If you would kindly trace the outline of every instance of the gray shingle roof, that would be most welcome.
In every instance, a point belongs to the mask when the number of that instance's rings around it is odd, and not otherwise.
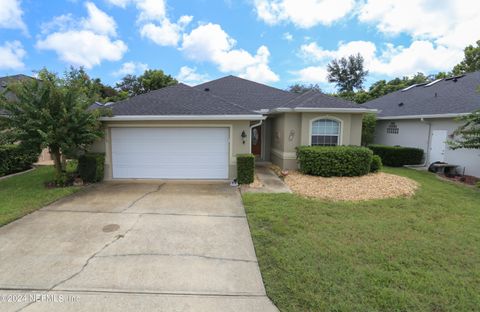
[[[288,102],[286,107],[297,108],[343,108],[341,109],[348,108],[357,109],[363,107],[354,103],[337,97],[331,96],[315,90],[310,90],[300,95]]]
[[[208,115],[253,115],[255,113],[235,103],[233,103],[214,95],[188,86],[180,83],[176,85],[167,87],[140,95],[121,101],[108,106],[112,108],[113,115]]]
[[[480,94],[478,89],[480,85],[480,71],[470,73],[456,79],[443,79],[429,86],[425,85],[416,86],[404,91],[397,91],[363,104],[370,108],[379,109],[379,117],[390,116],[428,115],[469,113],[480,108]]]
[[[298,96],[298,94],[296,94],[282,90],[234,76],[228,76],[208,82],[193,87],[204,92],[208,89],[208,93],[214,94],[231,102],[236,103],[248,109],[257,111],[263,109],[272,109],[280,107],[285,107],[285,104]]]

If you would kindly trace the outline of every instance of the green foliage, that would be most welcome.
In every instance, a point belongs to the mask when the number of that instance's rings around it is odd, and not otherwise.
[[[290,85],[287,89],[288,92],[302,94],[308,91],[315,91],[320,92],[322,91],[319,85],[317,84],[305,84],[295,83],[297,84]]]
[[[348,201],[330,201],[304,198],[293,194],[264,194],[246,193],[242,195],[256,253],[268,296],[280,311],[393,311],[433,311],[440,312],[477,311],[480,306],[479,278],[480,248],[479,240],[480,201],[479,190],[439,180],[432,173],[402,168],[384,168],[385,172],[407,177],[419,183],[419,187],[413,197],[352,202]]]
[[[374,154],[380,156],[383,165],[395,167],[400,167],[406,165],[414,165],[422,163],[423,154],[423,150],[418,148],[395,146],[390,146],[375,144],[367,146],[372,150]]]
[[[0,145],[0,176],[6,175],[22,171],[31,168],[32,164],[36,162],[40,153],[40,149],[30,149],[23,145]]]
[[[237,180],[239,184],[249,184],[253,182],[254,180],[255,158],[253,154],[240,154],[238,155],[237,156]]]
[[[105,155],[101,153],[89,153],[83,155],[79,157],[78,162],[78,172],[83,181],[90,183],[99,182],[103,180],[104,174],[104,169]]]
[[[326,177],[337,176],[361,176],[369,173],[373,155],[372,151],[364,147],[348,146],[335,146],[331,147],[313,146],[302,146],[297,148],[297,157],[300,163],[300,171],[307,174]]]
[[[457,129],[454,133],[454,140],[448,141],[449,146],[453,149],[465,148],[468,149],[480,149],[480,109],[466,116],[459,117],[459,121],[465,123]]]
[[[327,67],[328,75],[328,81],[336,84],[336,85],[340,92],[353,92],[355,88],[356,90],[362,89],[365,79],[368,74],[368,71],[364,69],[364,58],[359,54],[355,55],[351,55],[347,58],[343,57],[339,59],[335,59],[330,62]]]
[[[7,86],[7,90],[15,95],[16,100],[10,101],[3,96],[0,100],[0,108],[8,112],[8,116],[0,116],[0,129],[24,145],[36,149],[48,147],[54,159],[58,175],[65,170],[61,155],[73,155],[79,150],[84,150],[104,134],[99,118],[102,110],[88,111],[88,107],[91,103],[88,96],[75,80],[67,76],[61,79],[55,74],[45,70],[39,72],[38,79],[26,80]]]
[[[458,75],[475,71],[480,70],[480,40],[476,42],[476,46],[468,45],[464,50],[464,59],[458,64],[453,68],[453,74]]]
[[[370,113],[369,114],[365,114],[363,117],[362,124],[362,130],[361,145],[366,146],[373,143],[375,135],[376,121],[376,114]]]
[[[117,101],[126,98],[125,95],[120,93],[116,90],[110,86],[103,84],[99,78],[92,79],[85,71],[83,67],[78,68],[70,67],[69,71],[65,71],[63,79],[65,80],[64,83],[73,87],[77,89],[81,93],[82,93],[88,98],[90,103],[99,102],[105,103],[108,102]]]
[[[377,155],[373,155],[372,160],[370,167],[370,172],[377,172],[381,170],[383,166],[381,158]]]
[[[165,87],[177,84],[179,82],[170,75],[166,75],[162,70],[146,70],[142,75],[138,77],[134,75],[127,75],[115,86],[124,94],[128,94],[128,96],[133,96],[145,93]]]

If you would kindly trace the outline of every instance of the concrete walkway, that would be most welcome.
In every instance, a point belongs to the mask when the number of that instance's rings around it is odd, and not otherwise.
[[[242,192],[261,193],[292,193],[289,187],[270,169],[269,169],[268,165],[257,165],[255,168],[255,173],[259,180],[263,186],[259,188],[253,188],[246,186],[241,187]]]
[[[57,202],[10,224],[0,228],[0,297],[0,311],[231,311],[278,311],[266,296],[239,191],[225,184],[188,184],[176,183],[156,184],[142,183],[136,184],[110,183],[94,187]],[[3,302],[15,298],[21,303]]]

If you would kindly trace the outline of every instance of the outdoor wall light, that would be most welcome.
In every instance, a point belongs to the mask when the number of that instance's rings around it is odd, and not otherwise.
[[[241,134],[241,137],[244,145],[246,142],[247,135],[244,130],[243,130]]]

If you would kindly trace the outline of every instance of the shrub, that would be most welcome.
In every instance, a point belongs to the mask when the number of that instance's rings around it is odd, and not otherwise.
[[[241,155],[237,155],[237,180],[239,184],[249,184],[253,182],[254,178],[255,158],[253,154],[239,154]]]
[[[382,169],[383,164],[382,166],[382,161],[379,155],[373,155],[372,160],[370,167],[370,172],[377,172]]]
[[[361,176],[369,173],[370,167],[372,160],[372,151],[364,147],[348,146],[335,146],[331,147],[309,146],[302,146],[297,148],[297,157],[300,163],[300,171],[307,174],[326,177],[337,176]]]
[[[380,156],[383,164],[384,165],[395,167],[400,167],[406,165],[414,165],[422,163],[423,154],[423,150],[418,148],[394,146],[378,145],[373,145],[367,146],[372,150],[374,154]]]
[[[79,157],[78,162],[78,172],[83,181],[91,183],[98,182],[102,181],[104,176],[104,167],[105,155],[100,153],[88,153]]]
[[[0,145],[0,176],[7,175],[13,173],[19,172],[30,168],[38,159],[40,151],[37,149],[32,149],[22,145]]]
[[[363,146],[367,146],[373,142],[375,136],[376,122],[376,114],[372,113],[369,113],[364,115],[362,121],[362,126],[361,145]]]

